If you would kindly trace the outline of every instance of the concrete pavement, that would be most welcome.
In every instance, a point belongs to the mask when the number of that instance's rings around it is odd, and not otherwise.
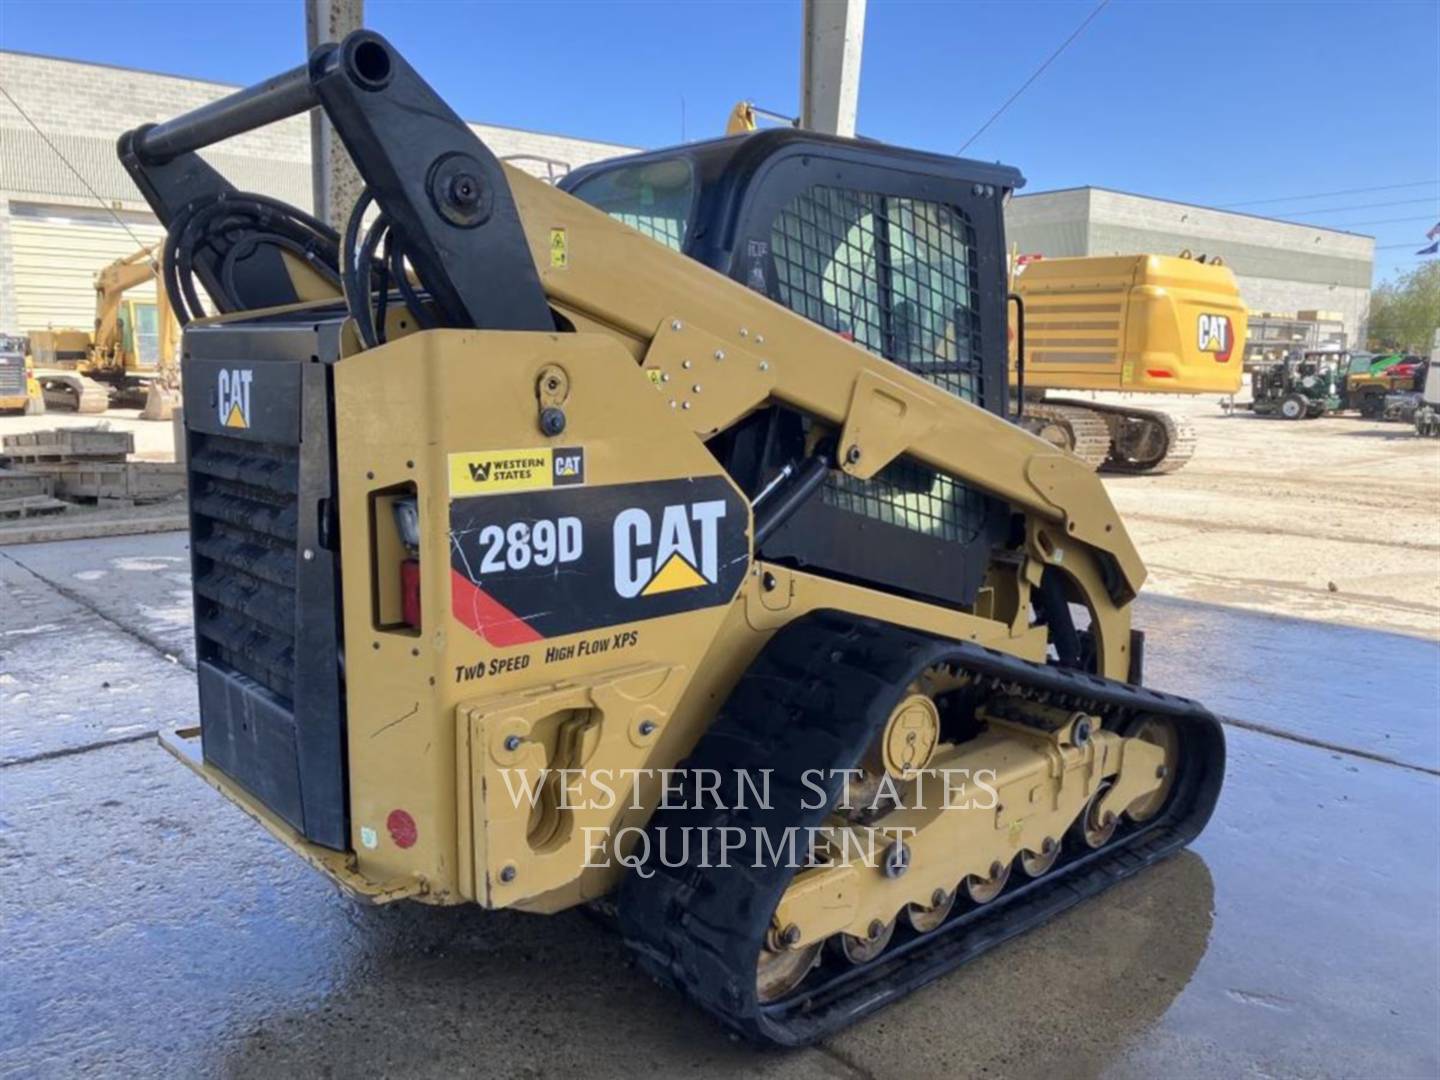
[[[633,969],[613,935],[577,912],[550,918],[402,905],[377,911],[352,905],[145,737],[194,716],[184,534],[0,548],[0,1074],[378,1075],[903,1077],[960,1076],[1433,1076],[1440,1072],[1440,774],[1440,646],[1420,639],[1279,619],[1168,599],[1142,603],[1151,684],[1197,697],[1232,717],[1228,781],[1214,820],[1194,847],[815,1048],[789,1053],[740,1045]]]

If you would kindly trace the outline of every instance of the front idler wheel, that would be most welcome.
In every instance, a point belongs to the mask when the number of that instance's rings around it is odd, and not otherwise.
[[[799,929],[793,926],[778,932],[772,928],[757,960],[756,980],[757,998],[764,1005],[781,999],[796,990],[819,961],[822,943],[817,942],[801,948],[792,948],[786,941],[798,939]]]

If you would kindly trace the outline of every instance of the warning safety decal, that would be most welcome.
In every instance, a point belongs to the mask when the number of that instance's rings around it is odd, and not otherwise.
[[[507,646],[728,603],[749,567],[748,506],[721,476],[667,481],[545,491],[520,491],[497,498],[453,498],[450,513],[453,616],[492,645]]]

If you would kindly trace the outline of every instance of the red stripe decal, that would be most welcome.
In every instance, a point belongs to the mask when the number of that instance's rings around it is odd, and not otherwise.
[[[458,571],[452,568],[452,610],[456,619],[493,645],[506,646],[529,643],[543,639],[541,634]]]

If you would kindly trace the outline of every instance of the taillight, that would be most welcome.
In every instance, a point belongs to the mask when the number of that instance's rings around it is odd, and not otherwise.
[[[407,625],[418,630],[421,624],[420,562],[418,558],[406,558],[400,564],[402,621]]]

